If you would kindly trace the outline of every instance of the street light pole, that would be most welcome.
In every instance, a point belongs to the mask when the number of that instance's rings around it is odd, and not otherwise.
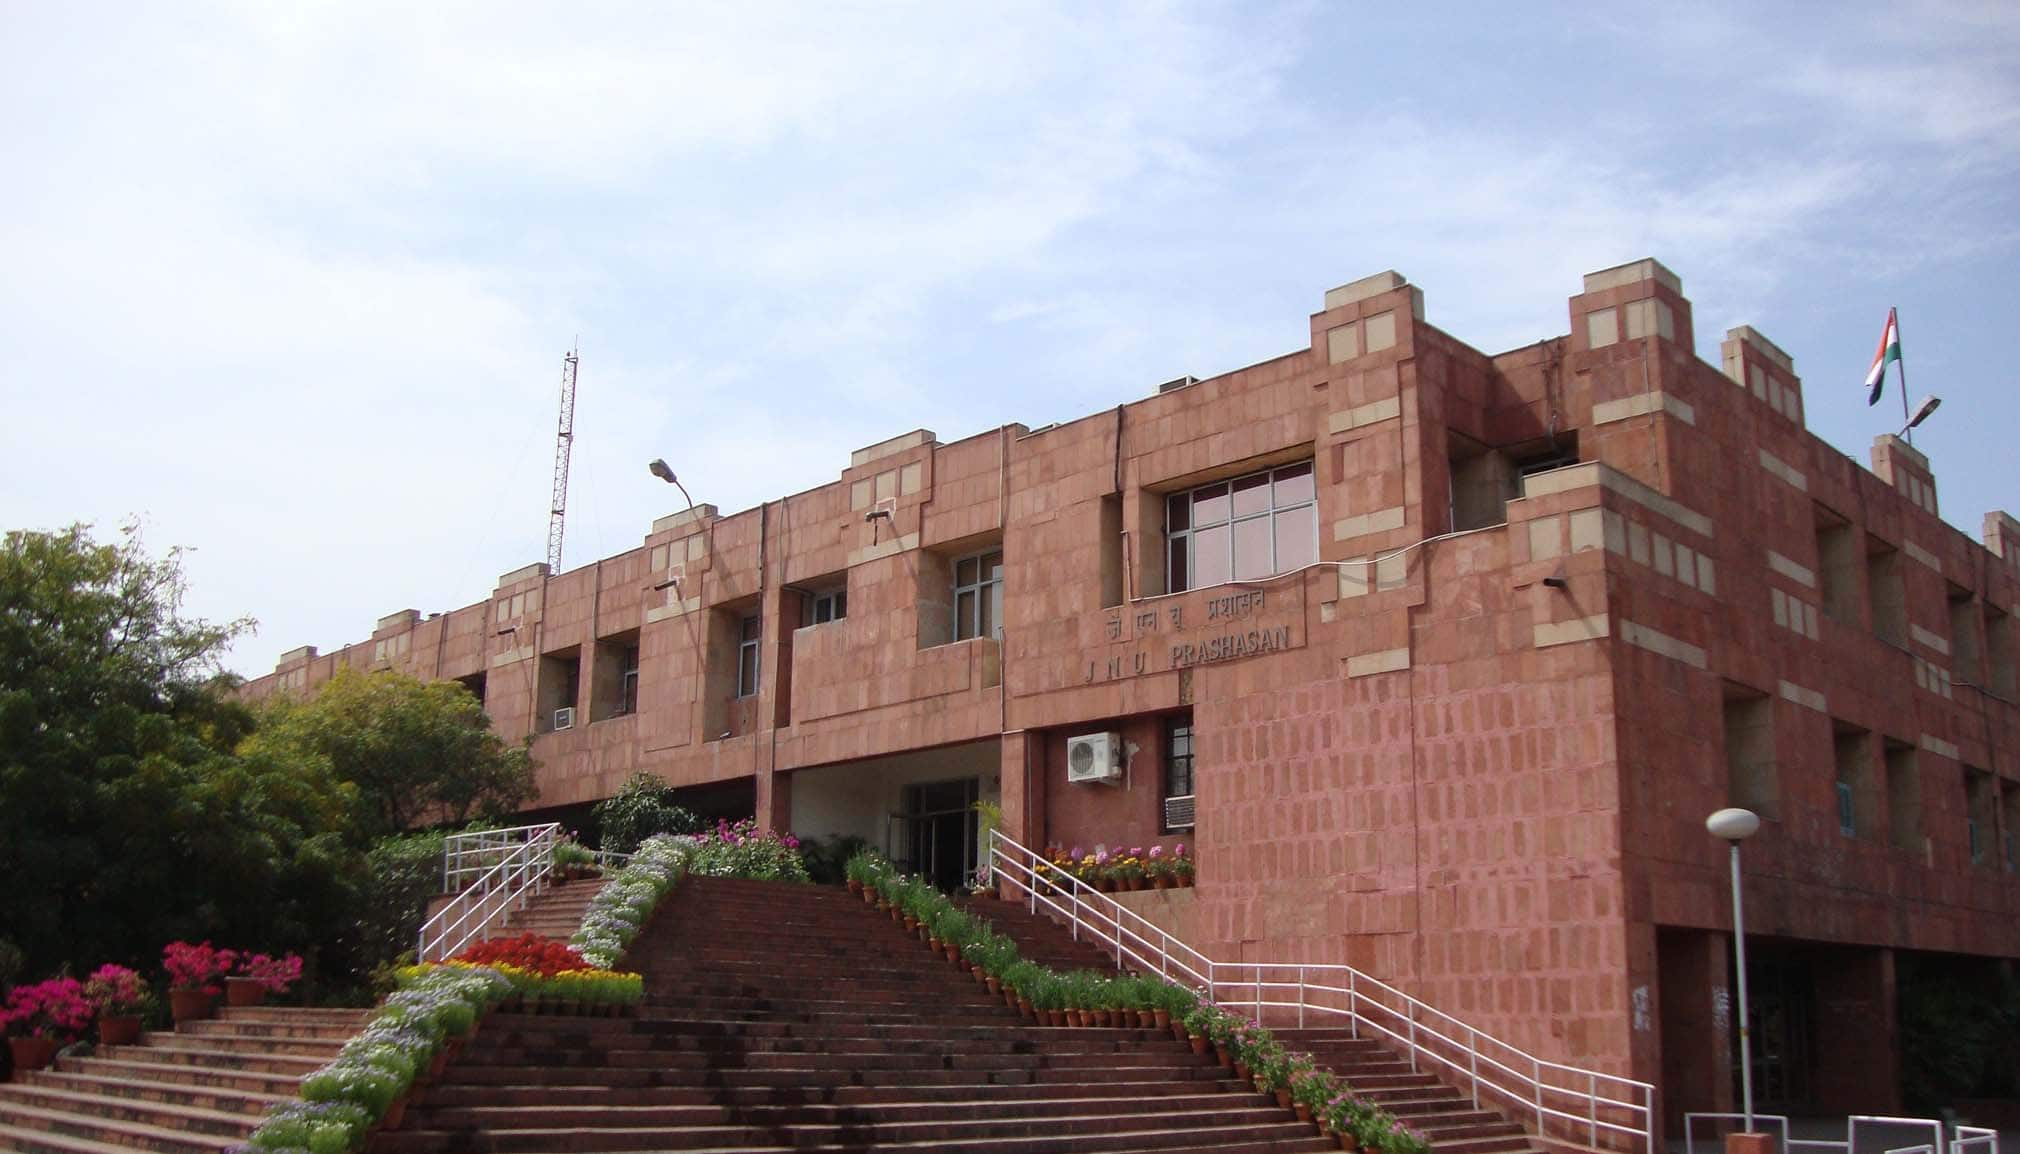
[[[1729,842],[1738,1000],[1738,1017],[1737,1022],[1742,1082],[1744,1133],[1754,1133],[1753,1094],[1752,1090],[1746,954],[1740,860],[1740,842],[1757,832],[1760,822],[1758,816],[1745,809],[1729,808],[1715,812],[1705,822],[1710,833]]]

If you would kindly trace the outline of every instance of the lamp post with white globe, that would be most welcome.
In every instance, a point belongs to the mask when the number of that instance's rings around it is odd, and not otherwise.
[[[1761,819],[1754,813],[1742,808],[1720,809],[1707,818],[1706,827],[1711,834],[1729,842],[1738,998],[1738,1031],[1742,1085],[1744,1132],[1753,1133],[1754,1126],[1748,1010],[1747,974],[1740,864],[1740,843],[1758,831]]]

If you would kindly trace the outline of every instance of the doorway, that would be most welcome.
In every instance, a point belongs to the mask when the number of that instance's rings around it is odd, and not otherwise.
[[[1807,960],[1798,954],[1766,952],[1749,960],[1749,1013],[1752,1036],[1751,1054],[1755,1109],[1762,1112],[1796,1114],[1809,1113],[1814,1095],[1810,1077],[1814,1063],[1814,1022],[1815,980]],[[1735,1052],[1735,1077],[1738,1069]]]
[[[972,777],[905,786],[904,812],[897,815],[907,828],[910,868],[940,890],[951,893],[965,888],[975,859],[978,828],[974,805],[979,796],[979,780]]]

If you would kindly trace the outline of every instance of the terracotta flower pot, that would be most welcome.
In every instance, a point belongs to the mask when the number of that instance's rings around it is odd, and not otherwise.
[[[398,1129],[403,1120],[407,1102],[407,1096],[403,1095],[394,1100],[377,1124],[382,1131],[389,1131]]]
[[[1300,1122],[1310,1124],[1313,1120],[1311,1109],[1308,1104],[1301,1102],[1294,1102],[1292,1106]]]
[[[172,1016],[176,1022],[204,1020],[213,1016],[216,996],[202,989],[171,989],[169,994]]]
[[[1187,1042],[1190,1036],[1188,1031],[1181,1021],[1171,1021],[1170,1027],[1174,1035],[1175,1039],[1181,1042]]]
[[[1192,1053],[1197,1056],[1205,1055],[1209,1047],[1207,1039],[1200,1036],[1195,1036],[1189,1039]]]
[[[1173,881],[1169,876],[1159,876],[1154,881],[1154,888],[1158,890],[1164,890],[1172,887]]]
[[[1226,1070],[1232,1070],[1235,1066],[1231,1053],[1223,1046],[1216,1044],[1214,1047],[1219,1065]]]
[[[904,927],[908,933],[916,930],[919,924],[917,918],[905,914],[903,918]]]
[[[1356,1140],[1348,1133],[1339,1133],[1335,1135],[1340,1145],[1340,1149],[1351,1154],[1359,1149]]]
[[[986,987],[993,996],[1002,993],[1000,979],[992,975],[985,975],[983,980]],[[983,972],[978,970],[978,973]]]
[[[1159,1012],[1151,1010],[1138,1010],[1138,1028],[1149,1029],[1163,1029],[1169,1022],[1159,1020]]]
[[[137,1042],[142,1032],[142,1019],[136,1015],[101,1015],[97,1021],[97,1032],[101,1045],[130,1045]]]
[[[1172,1024],[1169,1011],[1162,1009],[1156,1009],[1151,1012],[1151,1027],[1161,1030],[1170,1028]]]
[[[8,1042],[12,1057],[15,1075],[42,1069],[50,1064],[58,1048],[55,1039],[39,1037],[10,1037]]]
[[[1237,1059],[1233,1063],[1233,1068],[1238,1079],[1244,1081],[1249,1081],[1251,1074],[1249,1067],[1243,1062]]]
[[[863,886],[860,881],[853,879],[848,879],[846,885],[849,892],[853,895],[859,895],[863,890]]]
[[[226,1004],[233,1007],[250,1007],[262,1005],[267,991],[264,985],[251,977],[226,977]]]

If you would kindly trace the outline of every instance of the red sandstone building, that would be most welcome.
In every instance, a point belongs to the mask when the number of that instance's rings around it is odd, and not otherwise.
[[[441,615],[398,612],[342,652],[292,651],[253,691],[310,689],[343,666],[462,680],[507,737],[533,733],[544,810],[602,799],[639,769],[801,835],[858,834],[951,885],[975,864],[972,800],[1000,801],[1007,832],[1029,845],[1196,845],[1198,887],[1128,896],[1144,912],[1217,958],[1349,962],[1538,1055],[1658,1082],[1667,1112],[1732,1107],[1726,850],[1702,826],[1713,809],[1744,804],[1767,819],[1746,850],[1760,1107],[1796,1111],[1885,1110],[1896,1103],[1896,979],[1911,957],[2020,957],[2020,725],[2015,675],[2020,523],[1994,512],[1976,543],[1940,520],[1929,462],[1894,436],[1875,441],[1870,472],[1804,430],[1804,393],[1789,356],[1749,327],[1727,332],[1719,366],[1697,359],[1691,309],[1674,274],[1647,259],[1590,275],[1569,304],[1569,336],[1490,356],[1426,323],[1421,292],[1390,272],[1332,290],[1311,320],[1310,347],[1055,426],[1008,426],[945,445],[923,429],[854,452],[835,482],[725,517],[706,504],[659,519],[636,549],[557,575],[537,565],[504,576],[489,600]],[[1111,780],[1069,781],[1070,739],[1117,736]]]

